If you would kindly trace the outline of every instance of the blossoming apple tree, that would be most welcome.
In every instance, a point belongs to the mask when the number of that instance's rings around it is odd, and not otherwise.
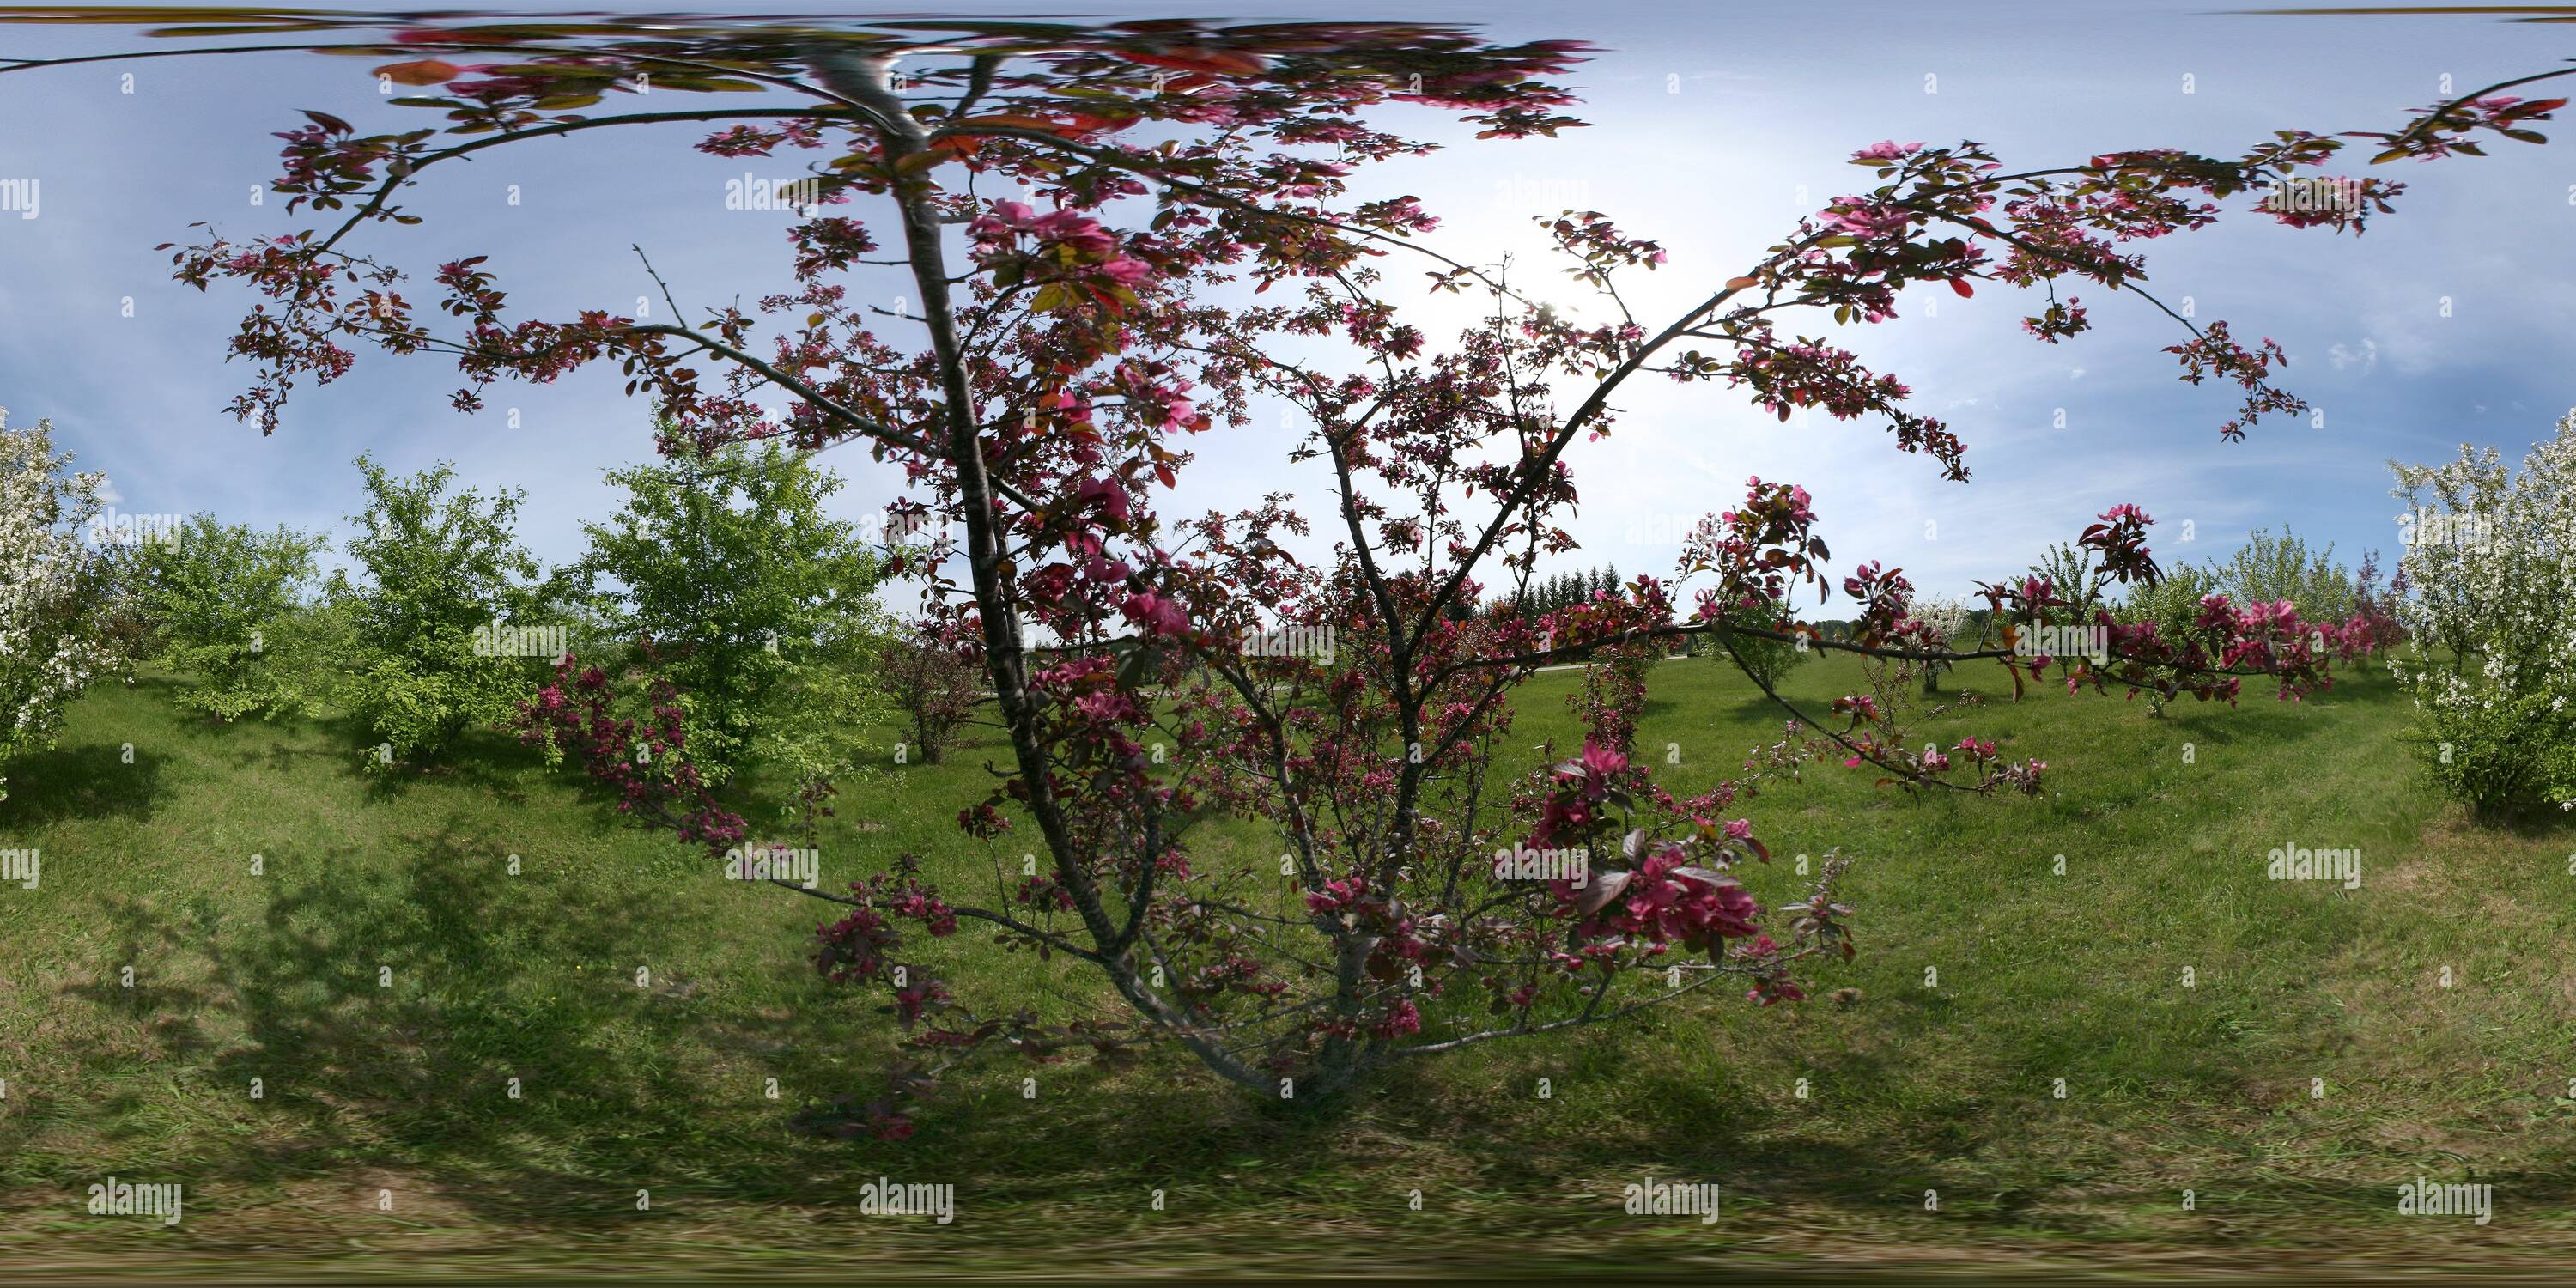
[[[13,760],[50,748],[61,725],[63,707],[99,669],[119,659],[103,625],[110,589],[103,584],[100,551],[84,541],[81,529],[97,518],[107,481],[102,473],[69,473],[70,455],[53,453],[50,421],[40,421],[31,428],[10,429],[0,408],[0,772]],[[7,799],[6,777],[0,777],[0,800]]]
[[[2416,593],[2397,601],[2397,615],[2420,648],[2389,665],[2419,707],[2418,747],[2434,780],[2450,794],[2491,816],[2544,806],[2576,812],[2576,647],[2576,623],[2567,606],[2576,596],[2576,409],[2557,421],[2554,436],[2533,446],[2518,474],[2496,449],[2462,446],[2458,459],[2435,466],[2391,463],[2409,527],[2399,574]]]
[[[816,961],[828,978],[889,993],[915,1056],[843,1129],[907,1134],[906,1095],[979,1050],[1046,1058],[1164,1041],[1262,1095],[1331,1095],[1394,1061],[1612,1020],[1729,981],[1760,1004],[1801,997],[1800,964],[1853,952],[1833,858],[1789,907],[1761,907],[1738,873],[1770,858],[1745,802],[1768,781],[1830,756],[1913,790],[2039,792],[2047,765],[1977,737],[1920,749],[1866,696],[1790,713],[1790,734],[1711,791],[1676,797],[1629,745],[1638,685],[1595,684],[1582,751],[1527,781],[1496,781],[1517,685],[1538,666],[1692,634],[2001,667],[2012,683],[2094,691],[2161,682],[2232,702],[2245,678],[2270,675],[2286,697],[2327,682],[2328,659],[2296,616],[2212,601],[2187,637],[2122,626],[2104,665],[2020,648],[2037,627],[2083,625],[2045,578],[1987,584],[1988,638],[1963,648],[1908,611],[1902,570],[1863,561],[1835,584],[1807,492],[1756,478],[1699,528],[1672,583],[1648,577],[1530,623],[1471,611],[1568,549],[1579,445],[1617,433],[1619,394],[1650,378],[1703,385],[1787,419],[1802,408],[1885,423],[1896,450],[1965,482],[1967,448],[1949,425],[1908,408],[1906,384],[1814,329],[1891,319],[1907,287],[2027,289],[2032,337],[2056,345],[2088,330],[2086,292],[2155,308],[2140,244],[2250,213],[2267,181],[2313,174],[2364,140],[2384,159],[2473,151],[2488,133],[2522,138],[2559,103],[2483,93],[2422,111],[2396,131],[2337,136],[2286,130],[2234,157],[2145,148],[2014,169],[1979,144],[1878,143],[1854,153],[1855,184],[1749,263],[1707,277],[1677,314],[1636,317],[1621,284],[1670,267],[1664,248],[1588,211],[1542,221],[1565,270],[1616,321],[1580,322],[1539,302],[1505,271],[1445,255],[1432,211],[1365,187],[1369,165],[1430,150],[1401,125],[1424,111],[1462,116],[1485,148],[1578,127],[1558,77],[1586,51],[1407,23],[870,21],[782,26],[733,19],[240,14],[228,29],[173,31],[169,56],[269,47],[358,54],[424,123],[380,130],[316,109],[286,132],[278,190],[311,226],[239,241],[212,227],[172,256],[179,282],[244,287],[258,299],[230,344],[257,372],[232,409],[272,427],[299,383],[345,379],[362,350],[453,359],[468,413],[492,384],[612,366],[686,437],[863,449],[906,484],[900,528],[947,533],[911,561],[933,618],[973,632],[1010,750],[989,796],[959,802],[961,829],[1031,856],[971,882],[905,855],[830,900]],[[742,304],[656,321],[604,307],[527,317],[504,289],[505,248],[434,265],[424,285],[390,259],[409,189],[495,148],[680,122],[705,126],[698,149],[723,157],[807,157],[814,205],[784,237],[781,278]],[[620,790],[625,808],[717,849],[749,833],[690,771],[667,680],[621,694],[622,679],[573,663],[526,718]],[[1278,493],[1230,513],[1169,514],[1159,505],[1204,439],[1235,435],[1272,402],[1310,425],[1291,453],[1330,501],[1311,515]],[[968,928],[1096,979],[1099,1014],[1063,1025],[978,1006],[969,980],[934,977],[911,945]],[[2226,439],[2305,405],[2276,383],[2281,347],[2174,314],[2179,375],[2232,387]],[[2116,581],[2154,580],[2146,514],[2121,505],[2079,535]],[[1220,813],[1271,821],[1277,862],[1227,862],[1194,842],[1199,823]],[[2403,187],[2370,177],[2357,204],[2271,216],[2357,234]],[[1498,879],[1496,854],[1530,850],[1593,855],[1586,879]],[[1416,322],[1426,293],[1472,302],[1479,320],[1441,341]],[[1332,662],[1243,646],[1280,629],[1337,640]],[[1828,640],[1803,616],[1836,589],[1859,605],[1853,631]],[[881,269],[903,276],[913,308],[868,306],[852,284]],[[1310,562],[1287,549],[1321,522],[1332,553]]]

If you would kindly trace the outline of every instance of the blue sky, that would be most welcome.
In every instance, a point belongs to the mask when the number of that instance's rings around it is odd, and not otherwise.
[[[2411,190],[2359,240],[2247,217],[2147,246],[2155,290],[2290,350],[2289,385],[2325,410],[2325,427],[2266,420],[2244,444],[2220,441],[2228,390],[2180,385],[2164,347],[2182,336],[2137,300],[2081,289],[2097,329],[2056,347],[2020,335],[2032,298],[1992,285],[1973,298],[1910,296],[1899,321],[1838,334],[1967,440],[1974,482],[1950,484],[1868,421],[1778,425],[1718,387],[1651,385],[1626,398],[1619,433],[1571,457],[1583,498],[1574,563],[1667,571],[1682,525],[1737,498],[1748,474],[1808,485],[1841,571],[1874,557],[1950,593],[2022,566],[2117,501],[2145,506],[2166,559],[2223,557],[2253,526],[2289,524],[2347,558],[2398,546],[2385,459],[2444,460],[2469,441],[2519,454],[2576,401],[2563,347],[2576,329],[2576,136],[2540,148],[2499,141],[2492,156],[2392,167]],[[1550,142],[1474,143],[1427,111],[1410,124],[1457,147],[1380,171],[1372,187],[1418,194],[1446,223],[1434,242],[1458,258],[1537,257],[1528,216],[1591,207],[1672,251],[1664,271],[1622,287],[1648,318],[1738,273],[1800,216],[1872,180],[1843,158],[1877,139],[1985,142],[2015,168],[2152,145],[2234,154],[2278,129],[2393,128],[2416,106],[2568,59],[2576,31],[2483,18],[2268,16],[2167,5],[1653,5],[1313,5],[1262,11],[1134,4],[1119,14],[1294,18],[1397,16],[1481,24],[1499,37],[1587,39],[1605,50],[1575,74],[1592,127]],[[221,355],[246,298],[178,287],[157,245],[211,219],[231,237],[300,225],[250,192],[275,176],[275,132],[317,107],[368,127],[430,116],[380,104],[362,61],[283,54],[46,70],[0,75],[0,177],[40,181],[37,218],[0,213],[0,402],[18,424],[49,416],[83,468],[105,470],[126,513],[192,513],[342,531],[360,495],[350,458],[363,449],[404,470],[450,458],[468,483],[527,489],[522,535],[548,561],[579,553],[579,526],[613,504],[599,472],[649,455],[647,411],[604,369],[546,387],[506,386],[473,418],[449,410],[447,364],[368,355],[336,386],[302,389],[269,439],[221,411],[248,375]],[[747,168],[688,150],[702,131],[683,126],[517,145],[430,174],[406,199],[426,226],[376,232],[374,246],[415,267],[484,252],[525,309],[631,308],[651,287],[628,244],[645,246],[685,307],[759,294],[785,281],[784,215],[725,210],[722,186]],[[1294,430],[1268,417],[1195,440],[1202,462],[1167,513],[1232,505],[1284,486],[1321,514],[1330,476],[1282,466]],[[0,29],[9,56],[98,51],[119,32]],[[853,516],[891,499],[896,481],[853,450],[835,454]],[[976,4],[944,12],[1072,12]]]

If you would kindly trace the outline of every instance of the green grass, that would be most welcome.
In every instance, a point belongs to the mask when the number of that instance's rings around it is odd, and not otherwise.
[[[1409,1067],[1338,1106],[1286,1108],[1245,1098],[1171,1057],[1123,1069],[997,1063],[955,1079],[900,1146],[795,1133],[797,1107],[874,1087],[892,1029],[869,996],[817,980],[807,946],[826,905],[720,877],[688,849],[619,824],[607,800],[497,735],[477,740],[448,772],[380,781],[359,772],[359,733],[334,721],[218,726],[174,710],[166,677],[98,689],[76,707],[59,749],[11,769],[0,846],[42,850],[41,888],[0,887],[0,1265],[19,1276],[85,1267],[174,1274],[621,1268],[782,1274],[1503,1269],[1524,1272],[1880,1264],[2028,1267],[2542,1261],[2576,1247],[2576,968],[2567,963],[2576,833],[2477,829],[2426,791],[2397,741],[2408,711],[2386,679],[2359,673],[2303,704],[2187,705],[2161,721],[2117,697],[1991,699],[1924,720],[1924,737],[1991,736],[2052,766],[2039,800],[1908,799],[1832,762],[1744,804],[1778,859],[1751,879],[1768,903],[1796,890],[1795,856],[1844,847],[1861,957],[1804,973],[1814,1001],[1761,1011],[1732,996],[1695,997],[1630,1025],[1499,1043]],[[846,880],[918,851],[935,877],[978,891],[1025,846],[967,840],[953,823],[1006,752],[991,735],[938,766],[896,767],[848,789],[820,844],[826,880]],[[1740,676],[1701,660],[1658,667],[1639,739],[1677,794],[1714,784],[1782,722]],[[972,927],[933,951],[971,994],[1075,1015],[1103,994],[1067,963],[979,952]],[[2394,1186],[2465,1175],[2495,1184],[2495,1222],[2397,1216]],[[110,1176],[186,1184],[182,1224],[86,1215],[86,1186]],[[956,1185],[954,1225],[856,1215],[858,1187],[878,1178]],[[1620,1187],[1650,1178],[1724,1185],[1720,1222],[1626,1217]],[[2363,850],[2362,887],[2266,879],[2264,851],[2289,843]],[[1561,671],[1523,689],[1514,745],[1577,741]],[[1785,691],[1813,709],[1858,681],[1847,659],[1793,671]],[[1248,859],[1277,849],[1254,820],[1208,838]]]

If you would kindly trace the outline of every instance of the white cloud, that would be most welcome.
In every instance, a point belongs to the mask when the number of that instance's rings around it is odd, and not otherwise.
[[[2374,339],[2366,337],[2361,340],[2359,349],[2348,348],[2340,343],[2331,345],[2327,355],[2330,363],[2338,372],[2358,366],[2360,375],[2367,376],[2376,368],[2379,358],[2378,344]]]

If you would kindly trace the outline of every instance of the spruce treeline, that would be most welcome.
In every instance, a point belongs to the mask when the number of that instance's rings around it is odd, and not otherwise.
[[[1536,620],[1565,607],[1591,600],[1598,593],[1617,590],[1622,583],[1614,564],[1591,569],[1561,572],[1543,579],[1534,579],[1522,594],[1504,596],[1492,606],[1496,613]]]

